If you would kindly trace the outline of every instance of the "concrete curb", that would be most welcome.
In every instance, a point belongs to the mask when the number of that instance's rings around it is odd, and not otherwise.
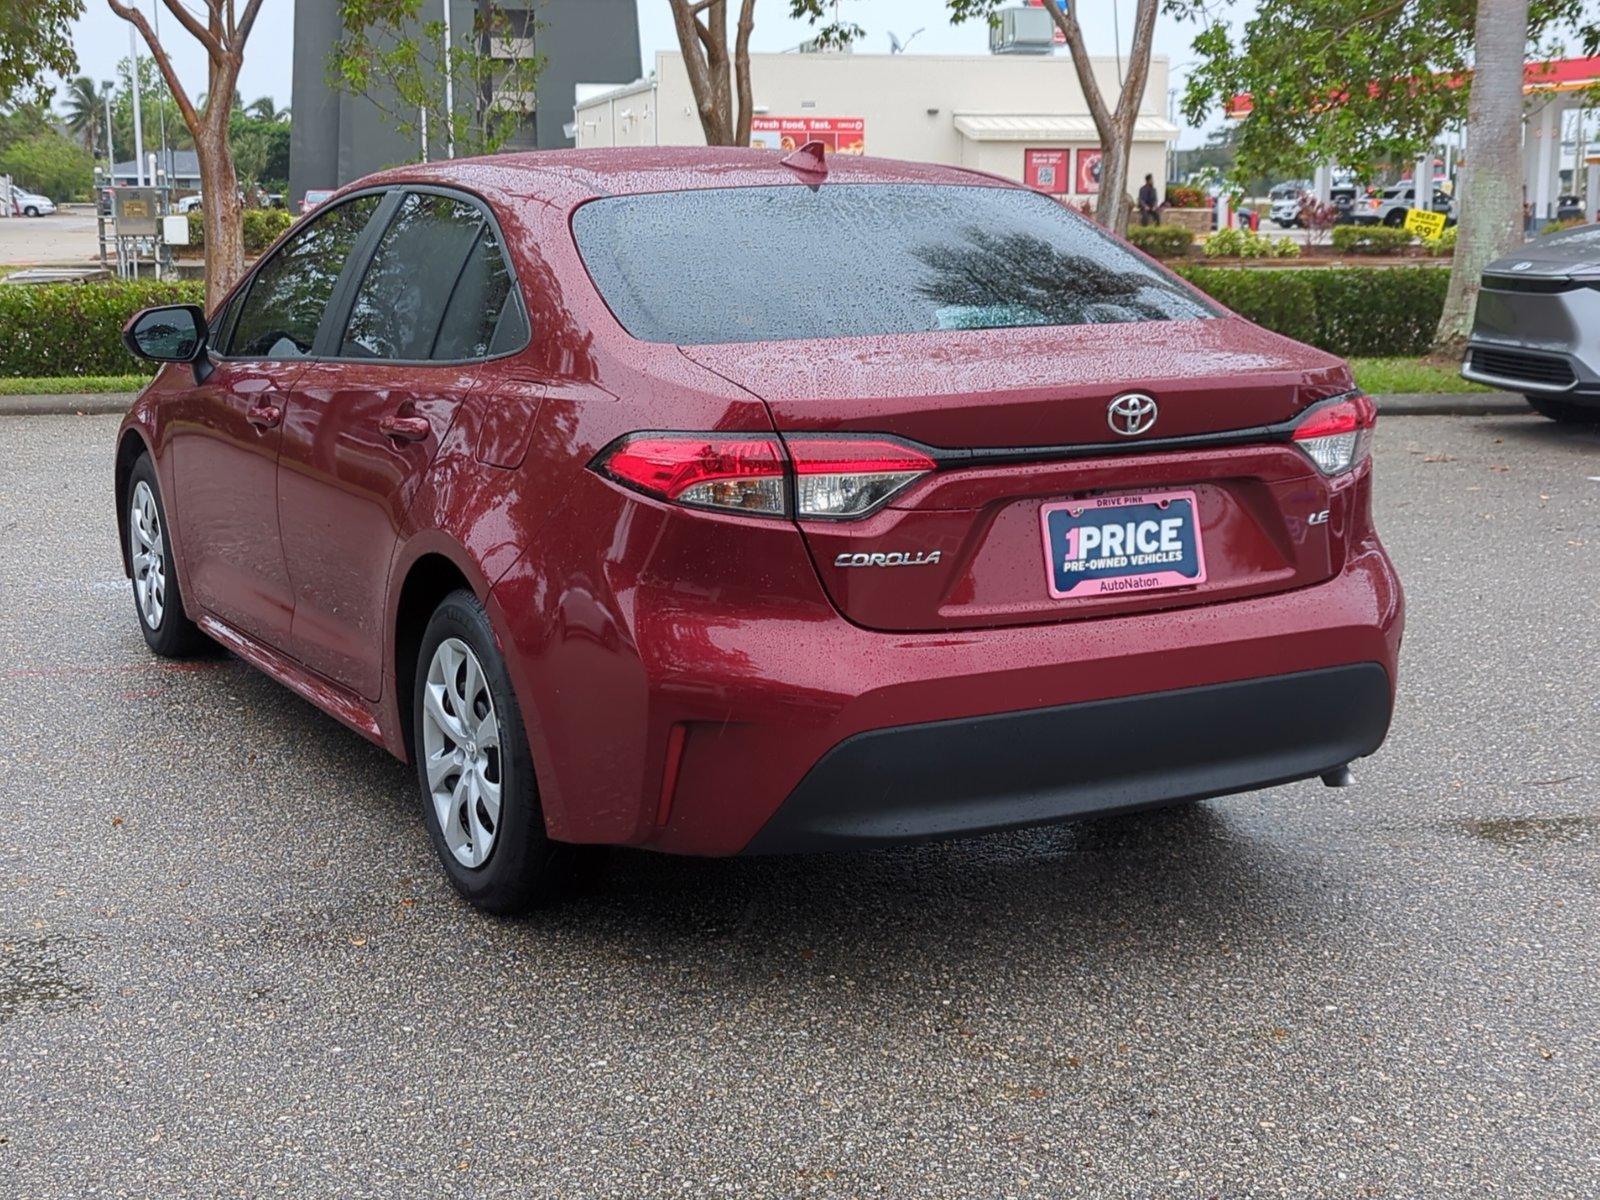
[[[35,415],[122,415],[129,409],[137,393],[126,392],[122,393],[71,393],[56,395],[0,395],[0,416]]]
[[[1472,416],[1526,415],[1532,411],[1520,395],[1497,392],[1422,394],[1394,394],[1373,396],[1383,417],[1437,415]]]
[[[1521,397],[1502,392],[1481,393],[1381,395],[1374,397],[1384,417],[1435,415],[1474,416],[1526,415],[1530,410]],[[82,394],[0,396],[0,416],[25,415],[122,415],[130,406],[137,393],[92,393]]]

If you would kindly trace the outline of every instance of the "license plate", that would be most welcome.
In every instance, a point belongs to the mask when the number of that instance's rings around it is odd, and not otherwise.
[[[1194,491],[1106,496],[1048,504],[1040,509],[1049,594],[1058,599],[1139,593],[1203,583],[1207,578]]]

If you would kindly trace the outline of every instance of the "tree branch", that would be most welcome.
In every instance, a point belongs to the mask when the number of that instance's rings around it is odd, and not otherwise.
[[[1046,8],[1065,37],[1085,98],[1103,145],[1109,140],[1113,130],[1111,113],[1107,106],[1093,73],[1093,65],[1075,16],[1056,5],[1046,3]]]
[[[242,54],[242,49],[249,36],[261,7],[262,0],[248,0],[244,14],[235,27],[235,31],[229,39],[230,48]],[[232,7],[232,0],[230,0],[230,16]]]
[[[165,0],[165,6],[192,36],[202,43],[208,54],[219,55],[223,53],[223,48],[206,27],[178,0]],[[125,19],[131,19],[124,13],[121,5],[114,3],[110,5],[115,13]]]
[[[107,0],[113,13],[134,26],[144,39],[180,111],[192,137],[199,138],[202,125],[202,120],[179,80],[169,58],[142,12],[116,0]]]

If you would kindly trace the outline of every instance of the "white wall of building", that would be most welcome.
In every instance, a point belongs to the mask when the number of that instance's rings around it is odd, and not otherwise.
[[[751,55],[756,114],[770,118],[861,118],[866,154],[973,167],[1023,181],[1027,149],[1094,149],[1098,144],[1074,67],[1067,56],[952,56],[824,53]],[[578,147],[705,144],[681,53],[658,52],[653,80],[579,97],[576,113]],[[1155,57],[1151,64],[1130,169],[1130,188],[1135,190],[1146,172],[1164,180],[1166,150],[1178,131],[1162,118],[1169,77],[1167,60]],[[1118,92],[1116,60],[1108,57],[1093,60],[1099,86],[1112,104]],[[1009,119],[1010,128],[986,129],[977,137],[956,127],[960,116]]]

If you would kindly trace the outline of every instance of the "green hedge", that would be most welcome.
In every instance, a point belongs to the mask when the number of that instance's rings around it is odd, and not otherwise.
[[[285,209],[246,209],[243,213],[243,238],[245,253],[250,254],[259,254],[270,246],[293,222],[292,215]],[[204,248],[204,229],[202,212],[196,210],[188,214],[190,244],[192,248]]]
[[[1342,356],[1387,357],[1419,355],[1428,351],[1441,316],[1450,270],[1431,266],[1395,268],[1352,267],[1274,270],[1184,266],[1178,272],[1230,309],[1262,326]]]
[[[1429,348],[1443,305],[1450,270],[1433,266],[1394,268],[1368,267],[1282,269],[1223,267],[1183,264],[1177,271],[1230,309],[1267,328],[1343,356],[1388,357],[1419,355]],[[120,330],[130,316],[141,308],[164,303],[204,303],[204,288],[202,282],[0,285],[0,377],[126,374],[146,368],[121,345]]]
[[[1332,230],[1331,241],[1335,249],[1343,253],[1386,255],[1402,253],[1413,241],[1413,235],[1403,228],[1372,225],[1368,226],[1350,224],[1337,226]]]
[[[1129,229],[1127,235],[1129,241],[1146,253],[1158,258],[1177,258],[1186,256],[1193,244],[1193,234],[1187,229],[1177,226],[1137,226]]]
[[[129,317],[142,308],[166,303],[204,303],[204,284],[199,282],[122,282],[101,284],[0,285],[0,376],[118,375],[153,370],[152,366],[132,357],[121,343],[120,332]]]

